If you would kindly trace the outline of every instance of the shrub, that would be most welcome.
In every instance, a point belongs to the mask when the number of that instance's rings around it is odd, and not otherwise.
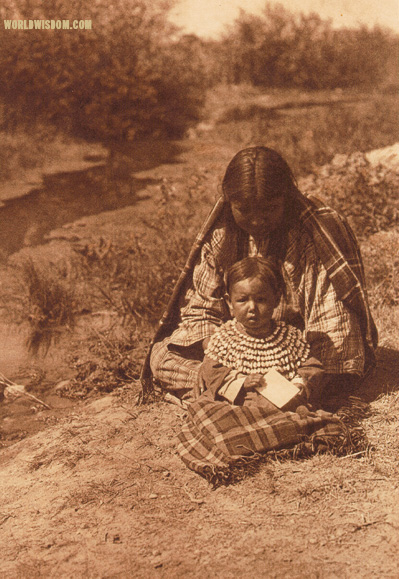
[[[376,232],[388,230],[399,226],[399,176],[397,172],[381,165],[375,166],[370,165],[363,154],[337,155],[332,163],[321,168],[313,175],[302,182],[302,186],[306,193],[322,197],[341,214],[346,216],[356,235],[360,239],[366,239]]]
[[[43,125],[37,124],[34,131],[17,130],[10,132],[0,132],[0,181],[4,181],[17,178],[22,180],[24,173],[38,167],[42,167],[51,162],[59,158],[67,149],[70,145],[69,141],[61,136],[50,130],[48,125]]]
[[[161,187],[160,197],[155,200],[157,207],[156,214],[144,222],[148,229],[148,234],[144,237],[132,234],[112,239],[98,238],[93,241],[75,245],[75,251],[82,257],[82,275],[86,281],[89,293],[94,291],[94,300],[105,302],[126,322],[131,322],[141,327],[151,326],[159,320],[166,306],[178,276],[185,262],[193,240],[207,210],[207,203],[199,205],[193,203],[193,189],[188,189],[179,198],[175,193],[173,185],[165,181]]]
[[[92,29],[67,31],[51,30],[21,30],[3,31],[0,61],[0,95],[4,100],[5,127],[9,128],[40,118],[75,135],[108,142],[152,135],[181,136],[189,125],[198,120],[205,89],[201,75],[186,50],[176,46],[173,38],[174,28],[167,22],[167,8],[160,2],[149,3],[144,0],[115,0],[111,5],[104,0],[88,3],[82,0],[49,0],[45,1],[5,0],[0,9],[1,18],[38,19],[68,19],[72,14],[92,21]]]
[[[59,394],[65,397],[74,398],[81,398],[98,393],[107,393],[124,386],[131,386],[138,381],[141,367],[141,362],[144,356],[144,342],[134,329],[118,327],[95,333],[87,338],[88,347],[83,354],[81,352],[72,356],[69,362],[76,372],[73,380],[66,382]]]
[[[330,20],[325,20],[315,13],[308,14],[292,12],[284,8],[281,4],[273,5],[267,4],[262,15],[256,16],[242,11],[222,43],[220,49],[220,58],[229,82],[236,83],[251,83],[257,86],[276,87],[299,87],[309,89],[348,87],[370,87],[383,86],[397,78],[398,72],[397,54],[398,50],[398,36],[385,28],[360,26],[352,29],[334,29]]]

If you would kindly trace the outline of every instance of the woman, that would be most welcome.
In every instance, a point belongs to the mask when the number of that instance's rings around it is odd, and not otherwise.
[[[207,344],[215,329],[230,317],[224,299],[225,291],[224,274],[233,263],[247,256],[271,257],[280,264],[287,290],[274,314],[276,321],[285,321],[303,329],[314,354],[322,363],[326,372],[326,385],[345,388],[359,379],[374,365],[374,349],[377,343],[377,332],[368,307],[362,262],[356,240],[347,222],[334,211],[313,198],[306,198],[298,189],[289,166],[277,152],[265,147],[250,147],[239,152],[228,165],[223,181],[223,198],[219,200],[195,243],[153,344],[150,358],[143,370],[142,378],[147,387],[151,371],[155,379],[165,388],[175,391],[181,396],[197,391],[199,367]]]

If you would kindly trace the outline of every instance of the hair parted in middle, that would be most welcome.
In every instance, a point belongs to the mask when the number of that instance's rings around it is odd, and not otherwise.
[[[271,286],[278,300],[284,292],[284,280],[280,269],[275,260],[258,256],[253,257],[247,257],[233,264],[226,273],[226,290],[229,295],[235,284],[246,279],[254,278],[258,278]]]
[[[297,190],[295,179],[290,168],[281,155],[274,150],[263,146],[248,147],[238,152],[230,162],[226,170],[222,185],[223,195],[227,201],[245,201],[256,196],[263,196],[270,199],[290,194]]]

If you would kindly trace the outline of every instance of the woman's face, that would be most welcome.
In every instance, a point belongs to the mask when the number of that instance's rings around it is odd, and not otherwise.
[[[259,237],[270,234],[281,226],[283,220],[285,205],[285,200],[284,196],[268,199],[263,196],[253,198],[246,202],[239,201],[237,200],[230,202],[231,209],[233,217],[238,227],[255,237]]]

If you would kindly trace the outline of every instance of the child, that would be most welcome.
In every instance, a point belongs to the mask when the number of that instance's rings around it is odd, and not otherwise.
[[[299,388],[299,393],[282,409],[306,411],[304,406],[317,401],[322,385],[324,373],[320,362],[310,356],[310,346],[303,337],[300,330],[283,322],[275,322],[272,317],[283,293],[283,282],[281,274],[274,261],[260,257],[247,257],[233,265],[228,271],[226,278],[226,300],[233,319],[220,326],[212,336],[205,351],[205,357],[200,370],[200,381],[207,391],[205,395],[216,400],[225,400],[235,405],[257,405],[274,412],[278,410],[275,405],[257,391],[265,385],[265,374],[273,368]]]

